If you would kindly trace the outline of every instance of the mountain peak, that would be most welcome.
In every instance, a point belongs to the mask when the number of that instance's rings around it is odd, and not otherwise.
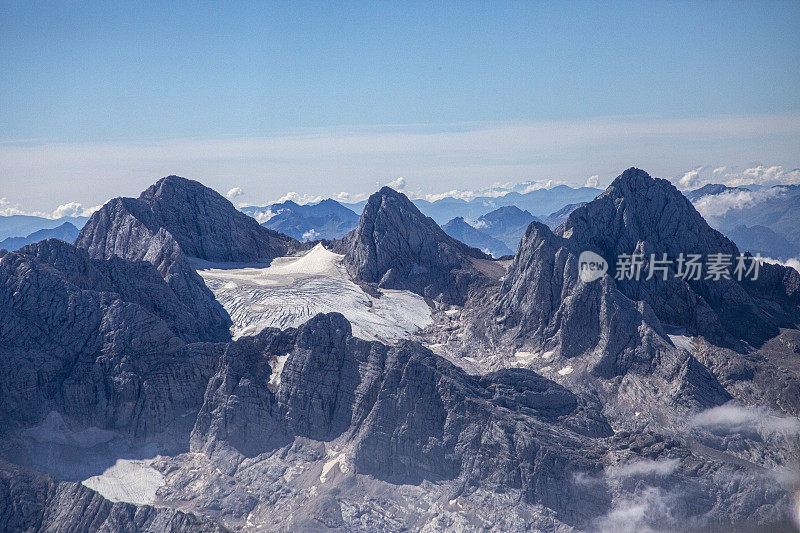
[[[121,241],[135,240],[144,248],[149,247],[149,239],[142,239],[146,234],[156,234],[160,230],[167,232],[187,256],[213,261],[231,261],[242,262],[268,260],[286,253],[293,243],[293,239],[258,225],[254,219],[237,210],[232,203],[215,191],[196,181],[176,176],[168,176],[161,179],[141,193],[138,199],[122,198],[112,200],[92,216],[78,237],[77,244],[88,249],[91,255],[107,257],[114,255],[138,259],[143,255],[129,250],[117,250]],[[147,231],[132,233],[132,225],[143,226]],[[135,245],[129,242],[127,248]]]
[[[482,276],[472,264],[473,259],[489,259],[489,256],[450,237],[430,218],[426,216],[403,194],[388,187],[384,187],[369,197],[357,227],[342,240],[345,253],[344,262],[351,275],[357,279],[389,289],[408,289],[433,299],[450,303],[463,302],[466,296],[467,288]]]
[[[673,262],[682,254],[699,254],[704,262],[713,254],[723,254],[735,260],[739,251],[733,242],[709,226],[687,198],[668,180],[651,178],[644,170],[632,168],[624,172],[595,200],[573,211],[564,223],[555,230],[555,234],[569,240],[578,251],[590,250],[600,254],[612,268],[623,254],[640,254],[643,260],[642,272],[647,272],[651,253],[660,258],[664,253]],[[756,344],[774,334],[784,318],[776,318],[773,311],[766,311],[758,302],[757,293],[765,288],[756,289],[751,281],[691,279],[685,281],[675,275],[675,264],[667,279],[618,280],[615,285],[629,299],[648,302],[661,321],[713,339],[732,338],[743,339]],[[774,268],[765,264],[761,272]],[[775,291],[786,292],[776,286]]]

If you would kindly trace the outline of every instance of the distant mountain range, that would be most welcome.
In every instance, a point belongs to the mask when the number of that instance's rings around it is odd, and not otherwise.
[[[474,223],[470,224],[462,217],[456,217],[442,227],[449,235],[465,243],[489,253],[496,258],[515,253],[522,237],[531,222],[535,221],[544,223],[553,229],[565,221],[569,214],[587,202],[568,204],[550,215],[540,218],[533,215],[528,210],[523,210],[516,206],[505,206],[480,216]]]
[[[14,251],[24,246],[44,240],[53,238],[72,243],[79,235],[79,230],[76,226],[69,222],[65,222],[56,228],[38,230],[25,237],[10,237],[0,241],[0,249],[5,249],[9,251]]]
[[[462,217],[466,220],[476,220],[481,216],[504,206],[515,206],[538,217],[545,217],[567,205],[591,201],[602,192],[602,189],[587,187],[574,188],[564,185],[560,185],[547,189],[538,189],[524,193],[513,192],[497,197],[478,197],[468,201],[451,197],[443,198],[432,202],[422,199],[411,200],[423,214],[432,218],[439,224],[443,224],[456,217]],[[342,204],[356,212],[361,212],[366,202],[351,203]]]
[[[80,230],[88,220],[88,217],[64,217],[53,219],[29,215],[11,215],[9,216],[0,216],[0,241],[4,240],[11,237],[25,237],[37,231],[44,229],[52,229],[62,225],[67,221]]]
[[[262,207],[247,207],[240,209],[245,213],[255,218],[265,227],[277,231],[301,241],[340,238],[358,225],[359,215],[333,199],[327,199],[313,204],[300,205],[292,201],[287,201]]]

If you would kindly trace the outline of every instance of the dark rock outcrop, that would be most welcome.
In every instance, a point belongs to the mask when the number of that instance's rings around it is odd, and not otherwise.
[[[349,233],[338,245],[338,250],[345,253],[344,263],[350,275],[358,280],[389,289],[407,289],[432,299],[450,304],[463,304],[469,293],[487,282],[485,275],[476,267],[475,261],[490,260],[489,256],[450,237],[431,219],[423,215],[406,196],[384,186],[380,191],[370,197],[356,229]]]
[[[115,256],[134,261],[146,261],[152,263],[184,305],[193,308],[201,330],[211,332],[206,340],[218,340],[222,332],[228,329],[231,322],[190,263],[189,258],[193,257],[209,261],[227,261],[240,262],[269,261],[277,256],[287,255],[297,241],[260,226],[255,220],[236,210],[230,202],[214,191],[197,182],[174,176],[169,176],[160,180],[141,194],[138,199],[128,198],[113,199],[92,215],[76,240],[76,246],[85,249],[93,259],[110,259]]]
[[[0,363],[6,370],[0,376],[0,418],[6,439],[11,438],[18,429],[38,423],[54,410],[79,427],[96,427],[117,432],[134,442],[153,440],[186,421],[181,415],[199,408],[205,386],[220,351],[220,345],[208,343],[186,344],[170,327],[187,327],[185,310],[150,265],[128,263],[118,258],[107,262],[89,260],[85,252],[58,241],[46,241],[3,256],[0,265]],[[179,449],[187,444],[167,439],[165,446]],[[194,334],[190,328],[182,334],[190,337]]]
[[[195,306],[178,297],[174,290],[164,281],[151,263],[143,261],[129,261],[116,256],[107,260],[91,259],[86,251],[61,241],[53,239],[39,242],[20,249],[18,253],[55,268],[67,282],[82,290],[113,293],[123,301],[138,305],[165,321],[173,332],[186,342],[211,341],[225,341],[229,336],[220,319],[218,329],[210,328],[198,320]]]
[[[328,442],[344,435],[352,448],[356,471],[396,483],[415,483],[428,480],[461,478],[469,486],[518,488],[530,499],[555,509],[561,509],[560,497],[580,489],[571,482],[573,472],[595,469],[598,451],[590,439],[611,435],[611,429],[595,405],[529,370],[507,370],[481,377],[472,376],[410,340],[393,347],[354,338],[344,317],[337,314],[318,315],[296,330],[267,329],[254,338],[233,342],[226,352],[218,373],[209,383],[205,402],[192,435],[192,451],[204,451],[224,462],[231,451],[249,457],[287,444],[295,435]],[[277,381],[271,374],[273,363],[278,356],[288,356]]]
[[[147,241],[162,235],[165,242],[167,234],[185,255],[210,261],[239,262],[269,261],[278,256],[287,255],[294,242],[291,238],[260,226],[255,220],[240,212],[226,199],[213,190],[195,181],[175,176],[163,178],[143,192],[138,199],[120,198],[112,200],[91,217],[76,241],[77,246],[87,249],[92,257],[109,258],[115,255],[131,259],[143,259],[148,253]]]

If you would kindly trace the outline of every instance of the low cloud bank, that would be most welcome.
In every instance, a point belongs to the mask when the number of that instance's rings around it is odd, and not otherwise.
[[[712,430],[730,433],[741,433],[755,430],[763,434],[774,434],[789,435],[800,434],[800,419],[779,415],[764,407],[748,407],[730,403],[715,407],[699,413],[690,419],[690,426],[707,428]]]

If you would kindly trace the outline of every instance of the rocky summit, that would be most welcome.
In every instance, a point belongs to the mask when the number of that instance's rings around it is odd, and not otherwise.
[[[338,248],[344,252],[346,269],[355,279],[389,289],[407,289],[429,298],[446,303],[464,303],[469,293],[485,282],[485,275],[475,263],[492,259],[489,255],[468,246],[447,235],[432,219],[424,216],[406,196],[388,187],[384,187],[369,198],[357,227],[341,240]]]
[[[165,177],[136,198],[115,198],[92,216],[74,244],[52,239],[0,254],[0,451],[0,530],[20,531],[791,531],[798,518],[800,435],[800,276],[791,267],[762,263],[758,278],[683,279],[674,262],[647,279],[654,258],[684,254],[739,256],[746,252],[708,225],[689,200],[667,182],[634,168],[624,171],[601,195],[584,205],[564,207],[555,230],[533,219],[512,258],[494,259],[448,235],[404,195],[387,187],[370,196],[356,228],[339,240],[303,244],[261,226],[212,190],[186,178]],[[641,254],[643,277],[616,276],[620,256]],[[584,275],[586,253],[606,268]],[[234,340],[227,308],[241,327]],[[368,334],[395,324],[392,335]]]

